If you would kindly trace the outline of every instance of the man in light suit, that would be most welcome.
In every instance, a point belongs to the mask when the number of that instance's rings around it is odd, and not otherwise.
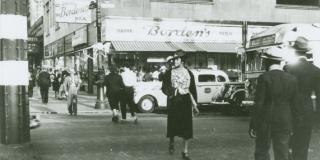
[[[293,160],[307,160],[308,154],[309,142],[310,142],[313,125],[316,114],[317,109],[313,105],[311,97],[314,92],[317,97],[317,105],[319,109],[320,87],[320,69],[311,63],[307,61],[306,54],[310,49],[308,46],[308,40],[303,37],[298,37],[294,44],[291,48],[295,53],[298,57],[298,61],[292,64],[286,65],[285,69],[287,72],[295,76],[298,81],[298,86],[299,92],[298,99],[299,109],[298,116],[294,118],[293,131],[293,135],[291,138],[292,156]]]
[[[255,142],[256,142],[255,151],[255,160],[270,160],[269,152],[271,141],[272,141],[275,160],[288,160],[289,156],[289,140],[292,129],[292,119],[296,112],[297,106],[295,101],[297,97],[297,81],[295,77],[283,71],[280,63],[282,59],[278,57],[276,57],[266,54],[262,56],[264,65],[268,71],[259,76],[255,96],[255,105],[253,109],[249,132],[251,137],[256,137]]]

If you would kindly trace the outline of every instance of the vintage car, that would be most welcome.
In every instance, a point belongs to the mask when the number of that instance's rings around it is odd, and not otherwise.
[[[230,103],[237,103],[241,102],[244,98],[245,92],[244,87],[244,83],[230,82],[227,74],[221,70],[205,69],[191,69],[191,72],[194,74],[196,87],[197,97],[197,101],[198,105],[204,105],[217,103],[221,104]],[[134,100],[138,107],[139,111],[144,112],[152,112],[157,109],[165,108],[167,103],[167,97],[161,90],[162,82],[155,81],[153,82],[139,82],[135,87],[135,93]]]

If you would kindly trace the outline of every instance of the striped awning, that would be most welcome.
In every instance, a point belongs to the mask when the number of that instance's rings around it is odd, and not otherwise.
[[[226,53],[237,53],[238,48],[241,47],[241,44],[237,43],[212,43],[203,42],[199,43],[196,43],[197,46],[207,52],[211,52]]]
[[[167,52],[165,51],[171,52],[180,49],[186,52],[209,52],[228,53],[237,53],[237,49],[242,45],[238,43],[223,43],[201,42],[162,42],[140,41],[112,41],[111,43],[116,51],[162,51]]]
[[[164,42],[159,42],[141,41],[112,41],[111,43],[116,51],[173,51],[177,50],[171,47],[171,46]]]

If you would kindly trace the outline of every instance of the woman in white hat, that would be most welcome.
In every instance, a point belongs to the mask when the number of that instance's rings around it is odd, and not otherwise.
[[[184,148],[182,154],[183,159],[188,160],[190,159],[188,152],[188,143],[191,138],[193,138],[193,124],[192,115],[193,107],[197,107],[196,106],[194,99],[196,99],[196,91],[194,79],[193,75],[189,70],[184,67],[185,57],[186,55],[184,51],[178,50],[172,58],[167,60],[173,63],[172,68],[167,71],[164,77],[162,87],[162,91],[168,96],[167,109],[168,113],[167,126],[167,137],[170,139],[169,144],[169,153],[173,155],[174,149],[174,137],[177,136],[183,138],[184,144]],[[199,111],[196,109],[197,113]]]

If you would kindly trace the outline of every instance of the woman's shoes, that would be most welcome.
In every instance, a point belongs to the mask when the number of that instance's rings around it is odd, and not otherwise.
[[[188,154],[189,153],[182,152],[182,156],[183,160],[191,160],[191,159]]]
[[[169,143],[169,153],[171,156],[174,152],[174,143]]]

